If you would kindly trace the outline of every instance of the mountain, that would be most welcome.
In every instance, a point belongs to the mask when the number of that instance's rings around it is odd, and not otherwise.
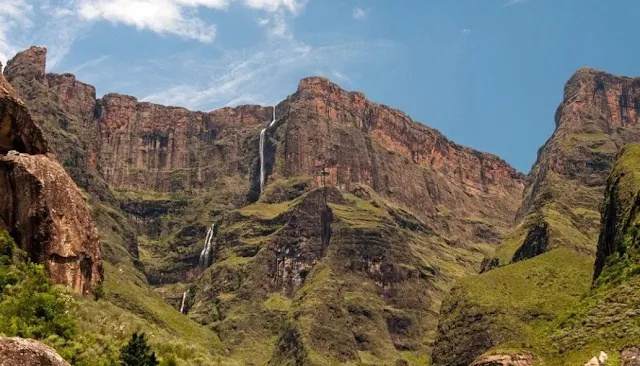
[[[373,364],[378,365],[552,365],[600,363],[599,359],[631,364],[640,354],[635,295],[637,288],[637,182],[640,99],[640,79],[619,77],[585,67],[567,82],[563,101],[556,113],[556,130],[540,151],[531,172],[525,177],[496,156],[456,144],[437,131],[392,108],[369,101],[361,92],[349,92],[321,76],[302,79],[295,92],[274,107],[242,106],[203,112],[139,101],[130,95],[107,94],[98,99],[94,88],[71,75],[46,73],[46,48],[33,47],[16,55],[3,70],[9,85],[0,79],[0,172],[0,188],[7,203],[0,212],[0,230],[7,230],[32,261],[45,264],[53,280],[84,294],[95,290],[95,299],[76,295],[73,313],[79,324],[78,338],[44,340],[74,365],[116,362],[118,349],[134,330],[150,332],[149,343],[163,360],[177,359],[184,364],[273,365]],[[32,250],[43,234],[84,252],[58,259],[59,251]],[[26,209],[31,198],[42,208],[42,219],[25,225]],[[71,268],[56,276],[58,261]],[[88,257],[92,276],[84,276]]]
[[[593,352],[579,343],[569,348],[560,347],[548,335],[561,325],[565,315],[580,307],[580,300],[590,289],[593,267],[600,229],[600,214],[606,181],[617,153],[626,143],[640,141],[639,113],[640,109],[640,79],[619,77],[591,69],[581,69],[567,82],[563,101],[556,113],[556,130],[538,153],[538,159],[527,177],[522,204],[517,213],[517,224],[493,255],[484,260],[483,274],[463,279],[457,284],[443,306],[433,358],[435,365],[466,365],[485,353],[518,352],[535,355],[536,359],[547,364],[576,364]]]
[[[272,108],[256,106],[225,108],[206,113],[136,101],[133,97],[111,94],[96,99],[95,89],[69,74],[46,74],[46,49],[35,47],[20,53],[8,63],[3,73],[21,95],[63,167],[89,196],[103,246],[107,300],[167,329],[173,325],[158,323],[158,310],[148,306],[159,296],[191,318],[215,331],[233,359],[257,364],[291,362],[407,362],[419,365],[428,354],[434,338],[440,304],[456,277],[477,272],[482,259],[497,245],[515,214],[522,194],[524,176],[495,156],[455,144],[435,130],[414,121],[400,111],[368,101],[362,93],[348,92],[324,78],[303,78],[296,92],[275,107],[276,120],[264,133],[261,169],[260,134],[272,118]],[[205,263],[199,261],[205,245],[209,248]],[[261,170],[267,183],[261,187]]]

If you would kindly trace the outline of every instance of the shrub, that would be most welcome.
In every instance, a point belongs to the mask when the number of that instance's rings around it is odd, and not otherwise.
[[[145,334],[143,333],[134,332],[128,343],[121,349],[120,358],[120,364],[123,366],[157,366],[158,362],[154,352],[152,352],[147,342]]]
[[[0,332],[8,336],[17,336],[29,338],[42,339],[55,335],[65,339],[70,339],[74,337],[77,327],[76,322],[70,311],[74,300],[62,290],[53,284],[42,266],[22,261],[26,257],[16,246],[14,242],[6,232],[0,232]]]

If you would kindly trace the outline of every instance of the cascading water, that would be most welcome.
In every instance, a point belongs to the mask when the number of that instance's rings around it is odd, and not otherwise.
[[[189,290],[188,290],[183,293],[180,309],[180,311],[183,315],[184,314],[185,302],[187,296],[189,292]]]
[[[206,236],[203,249],[201,252],[199,260],[200,267],[203,269],[207,268],[210,264],[212,247],[213,243],[214,231],[215,223],[209,229]]]
[[[262,193],[264,186],[266,177],[265,176],[264,150],[264,141],[266,130],[272,126],[276,122],[275,107],[274,105],[273,110],[273,118],[269,125],[260,132],[260,144],[259,148],[260,162],[260,192]]]

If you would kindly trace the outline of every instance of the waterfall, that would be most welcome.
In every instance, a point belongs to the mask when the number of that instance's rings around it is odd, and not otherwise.
[[[260,144],[259,148],[260,162],[260,192],[262,193],[264,186],[266,177],[265,176],[264,152],[264,141],[266,130],[272,126],[276,122],[275,107],[274,105],[273,110],[273,116],[272,120],[269,125],[265,128],[261,130],[260,135]]]
[[[190,290],[186,290],[183,294],[180,308],[180,312],[183,314],[184,314],[184,310],[186,297],[188,295],[189,291]]]
[[[215,224],[213,224],[209,229],[206,236],[203,249],[201,252],[199,260],[200,268],[205,269],[210,265],[211,257],[212,246],[214,234],[214,230]]]

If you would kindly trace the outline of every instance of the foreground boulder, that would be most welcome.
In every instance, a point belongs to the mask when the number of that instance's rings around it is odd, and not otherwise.
[[[31,339],[15,338],[8,338],[0,337],[0,366],[68,366],[69,364],[50,347],[40,342]]]

